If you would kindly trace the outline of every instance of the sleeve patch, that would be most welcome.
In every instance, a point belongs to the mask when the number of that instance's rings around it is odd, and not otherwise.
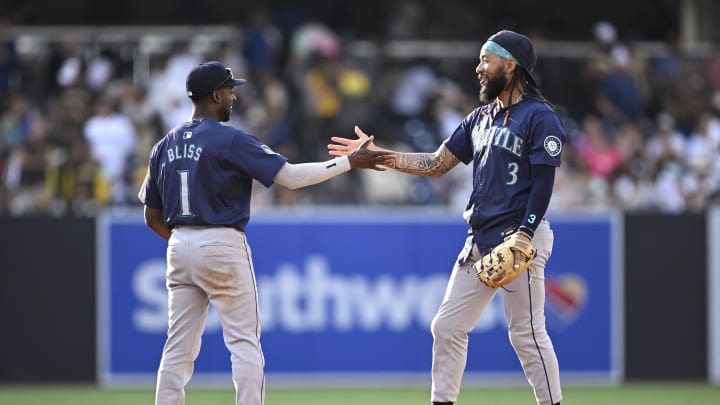
[[[545,138],[544,143],[544,147],[546,151],[549,155],[554,157],[559,155],[562,150],[562,143],[558,136],[550,135]]]

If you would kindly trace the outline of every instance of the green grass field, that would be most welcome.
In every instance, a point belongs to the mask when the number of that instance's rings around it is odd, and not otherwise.
[[[654,383],[650,384],[630,384],[615,388],[595,387],[569,387],[564,389],[563,404],[600,405],[720,405],[720,387],[701,384]],[[137,405],[153,403],[153,392],[149,390],[103,390],[90,386],[0,386],[0,405]],[[266,405],[365,405],[369,404],[406,405],[429,404],[428,390],[419,388],[397,389],[382,388],[378,389],[283,389],[269,390],[266,394]],[[468,404],[487,405],[506,405],[535,404],[529,388],[514,388],[500,389],[475,388],[462,390],[458,405]],[[234,393],[230,390],[188,389],[187,396],[187,405],[225,405],[234,404]]]

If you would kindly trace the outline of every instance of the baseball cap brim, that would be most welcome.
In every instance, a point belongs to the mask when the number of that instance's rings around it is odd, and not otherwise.
[[[221,85],[221,87],[233,87],[245,84],[248,81],[244,79],[230,79]]]

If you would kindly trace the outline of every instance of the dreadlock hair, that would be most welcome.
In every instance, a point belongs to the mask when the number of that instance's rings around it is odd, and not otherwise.
[[[520,82],[523,83],[525,90],[524,96],[529,96],[537,99],[555,109],[554,105],[542,95],[538,87],[533,84],[524,68],[516,68],[511,79],[508,87],[510,88],[509,99],[511,100],[516,87],[516,84]],[[507,127],[509,122],[510,110],[513,104],[511,102],[507,108],[503,121],[503,126]],[[497,97],[489,106],[482,111],[482,115],[486,114],[494,108],[499,102]],[[520,64],[515,66],[520,67]]]
[[[513,105],[512,102],[512,97],[518,82],[524,83],[525,93],[523,96],[527,95],[537,99],[555,109],[554,105],[545,98],[541,93],[538,87],[533,84],[531,80],[530,81],[524,68],[517,68],[521,66],[516,64],[516,68],[511,79],[509,86],[510,90],[509,97],[510,102],[507,108],[503,122],[503,126],[507,127],[509,122],[510,110]]]
[[[524,69],[520,69],[523,79],[527,93],[531,96],[550,106],[550,107],[554,109],[556,107],[542,95],[538,87],[533,84],[530,80],[528,80],[526,71]]]

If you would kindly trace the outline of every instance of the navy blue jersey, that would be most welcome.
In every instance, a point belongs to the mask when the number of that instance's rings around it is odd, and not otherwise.
[[[492,241],[488,241],[488,245],[499,243],[499,234],[494,230],[520,224],[525,213],[532,184],[530,176],[532,165],[560,166],[562,145],[565,140],[565,135],[561,122],[550,106],[532,97],[527,97],[511,107],[507,128],[502,125],[507,109],[494,104],[479,107],[469,114],[445,142],[445,146],[461,161],[467,164],[473,161],[473,188],[468,206],[468,221],[473,230],[493,232]]]
[[[280,169],[288,159],[276,153],[253,136],[235,128],[223,125],[213,119],[203,119],[184,123],[176,127],[154,146],[151,153],[147,174],[138,196],[145,205],[163,210],[164,219],[170,227],[181,225],[222,225],[244,230],[249,220],[253,178],[269,188]]]

